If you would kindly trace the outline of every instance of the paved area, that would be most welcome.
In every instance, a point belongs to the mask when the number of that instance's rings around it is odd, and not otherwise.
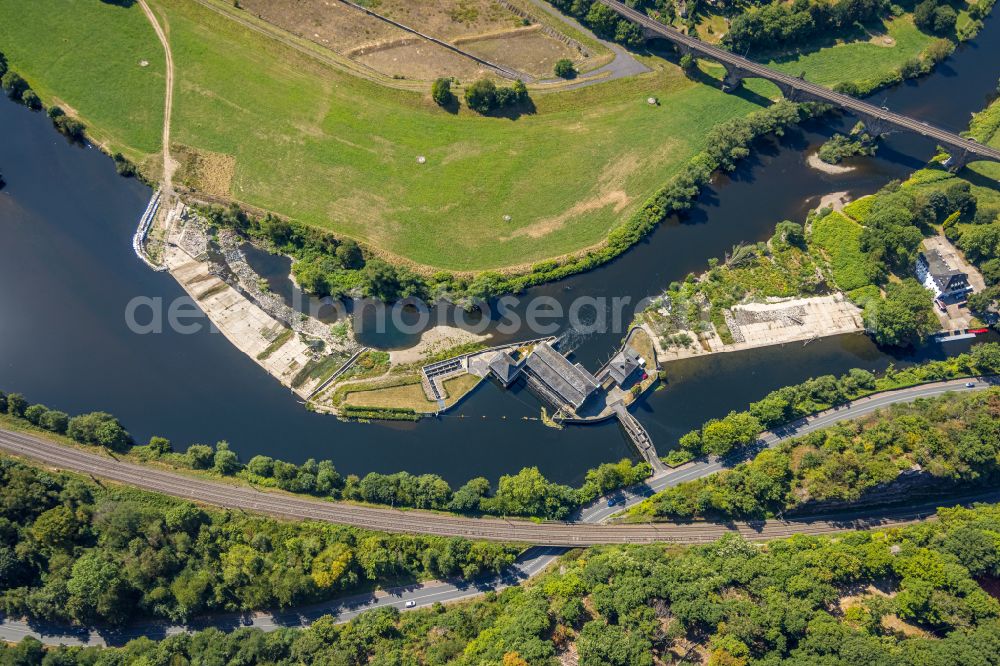
[[[847,300],[843,294],[838,293],[827,296],[783,300],[765,303],[750,303],[735,306],[725,313],[727,324],[734,339],[733,343],[726,344],[713,329],[710,334],[687,333],[695,342],[687,347],[672,346],[664,349],[662,342],[647,325],[647,330],[656,343],[657,353],[662,362],[715,353],[737,351],[796,342],[806,342],[822,337],[864,331],[861,310]]]
[[[627,50],[622,46],[599,37],[573,17],[564,14],[545,0],[529,0],[535,7],[574,29],[585,34],[600,43],[614,54],[614,59],[607,64],[597,69],[584,74],[575,82],[568,85],[560,86],[560,89],[573,89],[636,75],[651,71],[647,66],[640,62]],[[536,83],[563,82],[563,79],[552,79]]]

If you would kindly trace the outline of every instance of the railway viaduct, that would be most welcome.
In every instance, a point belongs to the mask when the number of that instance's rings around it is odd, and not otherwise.
[[[723,90],[736,90],[745,78],[763,78],[775,84],[787,100],[799,102],[818,102],[837,106],[853,114],[861,120],[870,136],[878,136],[897,130],[910,131],[933,139],[950,154],[945,166],[954,171],[973,161],[990,161],[1000,163],[1000,151],[954,133],[841,93],[794,76],[780,72],[685,34],[615,0],[598,0],[623,17],[639,25],[648,39],[660,38],[672,42],[681,53],[714,61],[722,65],[726,72],[723,82]]]

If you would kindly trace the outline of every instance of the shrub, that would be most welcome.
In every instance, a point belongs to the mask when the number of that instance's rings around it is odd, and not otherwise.
[[[125,450],[131,443],[131,436],[112,415],[104,412],[94,412],[74,417],[68,421],[67,436],[81,443],[103,446],[113,450],[120,451]]]
[[[29,109],[35,110],[39,110],[43,107],[41,100],[35,92],[29,88],[22,93],[21,100]]]
[[[22,100],[23,93],[29,89],[27,82],[19,75],[15,72],[8,70],[0,79],[0,85],[10,98],[17,101]]]
[[[47,430],[60,434],[65,434],[68,428],[69,416],[64,412],[56,410],[48,410],[41,417],[39,425]]]
[[[451,104],[455,101],[455,97],[451,89],[451,78],[437,78],[432,85],[431,92],[432,98],[436,104],[443,107]]]
[[[28,401],[19,393],[12,393],[7,396],[7,413],[18,418],[23,418],[26,410],[29,405]]]
[[[25,409],[24,417],[27,421],[36,426],[40,425],[42,418],[47,411],[48,413],[48,408],[41,404],[33,404]]]
[[[211,447],[200,444],[193,444],[188,449],[185,455],[187,463],[194,469],[207,469],[214,463],[214,453]]]
[[[481,79],[476,81],[467,88],[465,92],[465,99],[466,103],[469,108],[482,114],[489,113],[496,106],[496,86],[490,79]]]
[[[572,61],[568,59],[564,58],[556,61],[554,68],[554,72],[556,76],[566,79],[570,79],[576,76],[577,71]]]

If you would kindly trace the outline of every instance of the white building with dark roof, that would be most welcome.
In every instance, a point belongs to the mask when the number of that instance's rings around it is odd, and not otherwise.
[[[916,273],[918,278],[926,288],[932,291],[936,298],[947,298],[963,295],[972,289],[967,274],[959,269],[948,264],[937,249],[932,249],[919,254],[917,262]]]

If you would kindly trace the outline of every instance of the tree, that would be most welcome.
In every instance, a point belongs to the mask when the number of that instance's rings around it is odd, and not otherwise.
[[[697,60],[689,53],[683,53],[679,60],[679,65],[684,73],[690,76],[697,70]]]
[[[158,457],[165,455],[173,451],[172,445],[169,439],[158,436],[152,436],[147,446],[152,453]]]
[[[28,407],[29,403],[20,393],[12,393],[7,396],[7,413],[18,418],[23,418]]]
[[[38,516],[31,528],[31,533],[39,542],[48,547],[62,549],[71,546],[81,529],[81,524],[70,508],[64,505],[60,505],[49,510]]]
[[[941,5],[934,10],[933,21],[933,31],[938,34],[947,34],[954,30],[957,20],[957,13],[950,5]]]
[[[311,570],[311,577],[319,589],[328,589],[341,582],[342,578],[348,573],[353,562],[353,551],[343,543],[333,543],[317,555],[313,560]]]
[[[21,100],[25,106],[33,110],[40,110],[43,105],[38,95],[32,89],[28,88],[21,95]]]
[[[554,71],[555,75],[561,78],[568,79],[574,78],[577,73],[576,69],[573,63],[570,59],[564,58],[557,61],[554,66]]]
[[[194,469],[207,469],[214,463],[214,453],[210,446],[199,444],[193,444],[188,449],[185,456],[189,465]]]
[[[599,2],[594,2],[590,7],[586,17],[587,24],[599,35],[608,39],[614,39],[618,25],[619,17],[617,13],[609,7]]]
[[[915,6],[913,15],[913,19],[916,26],[924,32],[932,32],[934,29],[935,16],[938,5],[937,0],[924,0]]]
[[[791,221],[786,220],[777,224],[775,228],[775,232],[772,238],[772,243],[778,242],[778,244],[784,244],[801,248],[805,248],[805,236],[803,227],[799,224]]]
[[[74,617],[85,622],[94,622],[100,620],[106,620],[116,624],[124,622],[130,617],[133,606],[131,590],[122,576],[122,568],[98,552],[88,552],[81,556],[72,567],[72,573],[66,584],[66,588],[70,595],[67,601],[67,608]]]
[[[131,436],[112,415],[104,412],[93,412],[88,414],[79,415],[69,420],[67,431],[68,436],[81,443],[105,446],[115,450],[122,450],[131,444]]]
[[[344,268],[351,270],[361,269],[364,265],[364,260],[362,252],[358,244],[354,240],[346,239],[339,243],[335,252],[337,259]]]
[[[435,103],[442,107],[448,106],[454,103],[455,99],[455,95],[451,90],[451,78],[437,78],[432,85],[431,94]]]
[[[115,451],[123,451],[127,449],[131,443],[131,438],[129,434],[117,420],[109,420],[98,425],[95,431],[95,443]]]
[[[452,511],[468,513],[469,512],[475,512],[479,510],[481,501],[484,497],[488,497],[491,489],[490,482],[486,479],[482,477],[477,477],[472,479],[455,491],[448,507]]]
[[[213,459],[213,470],[217,473],[223,475],[231,475],[236,473],[241,468],[237,454],[230,449],[228,443],[224,441],[219,441],[216,446],[216,450]]]
[[[465,92],[465,100],[468,107],[473,110],[481,114],[486,114],[495,108],[497,100],[497,92],[496,85],[490,79],[479,79],[469,86]]]
[[[48,410],[41,417],[39,425],[47,430],[60,434],[65,434],[68,427],[69,416],[64,412],[56,410]]]
[[[10,98],[17,101],[20,101],[24,92],[29,89],[27,82],[19,75],[11,70],[8,70],[0,79],[0,85]]]
[[[900,283],[887,285],[885,298],[872,298],[865,306],[863,318],[866,329],[878,344],[887,346],[906,347],[921,343],[929,335],[939,329],[939,323],[933,309],[931,293],[913,279],[909,278]]]
[[[32,424],[38,426],[41,424],[42,417],[48,412],[48,408],[41,404],[33,404],[25,409],[24,414],[24,418]]]

